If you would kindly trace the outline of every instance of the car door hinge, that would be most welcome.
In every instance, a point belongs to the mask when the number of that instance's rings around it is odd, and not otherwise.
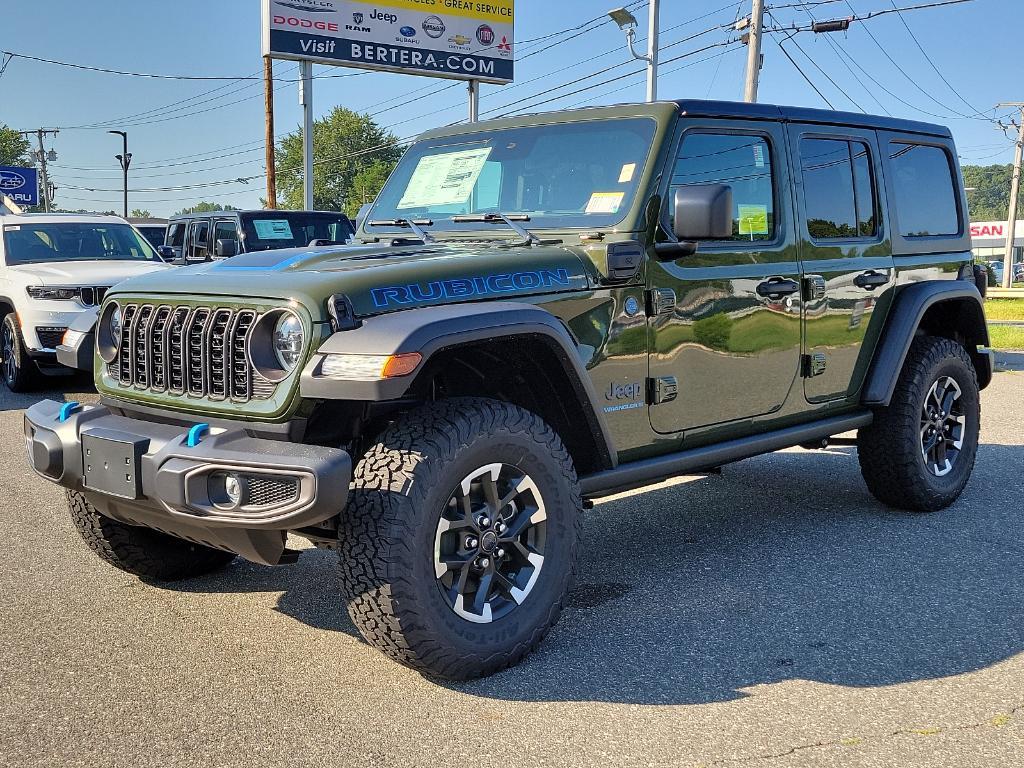
[[[802,365],[803,377],[808,378],[814,377],[824,373],[827,366],[826,354],[819,352],[814,353],[802,355]]]
[[[676,399],[678,392],[678,382],[676,376],[666,376],[648,379],[648,400],[651,405],[655,405],[669,402]]]
[[[803,282],[803,297],[805,301],[810,301],[822,299],[826,296],[827,285],[823,276],[814,274],[804,275]]]
[[[648,316],[653,316],[670,313],[674,311],[676,306],[676,295],[673,289],[667,288],[655,288],[646,291],[646,311]]]

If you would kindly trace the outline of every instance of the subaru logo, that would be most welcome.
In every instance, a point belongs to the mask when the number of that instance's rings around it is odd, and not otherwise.
[[[26,178],[19,174],[11,171],[0,171],[0,189],[9,190],[18,189],[26,185]]]
[[[405,37],[414,37],[417,31],[412,27],[408,26],[404,26],[399,29],[401,35]]]

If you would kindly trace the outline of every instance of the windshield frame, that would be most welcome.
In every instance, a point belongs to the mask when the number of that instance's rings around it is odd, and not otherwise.
[[[130,223],[118,221],[20,221],[15,223],[0,223],[4,242],[3,255],[3,262],[6,267],[36,264],[56,264],[70,262],[89,262],[112,263],[130,262],[135,263],[164,263],[150,242]],[[69,256],[65,258],[12,258],[13,252],[9,239],[9,234],[23,229],[36,230],[52,227],[94,227],[98,229],[107,229],[112,228],[125,229],[132,234],[143,252],[141,257],[119,254],[115,257],[93,257]],[[54,251],[57,255],[61,255],[59,251]]]
[[[523,224],[532,233],[552,232],[631,231],[636,229],[638,216],[650,190],[650,175],[657,162],[666,127],[654,113],[637,112],[629,114],[584,116],[569,120],[546,121],[509,125],[498,125],[475,129],[470,126],[463,132],[426,135],[410,145],[361,222],[355,237],[370,241],[384,237],[408,235],[408,228],[390,225],[370,225],[371,220],[395,220],[390,211],[379,211],[381,195],[412,162],[414,147],[425,144],[440,146],[448,144],[454,147],[485,143],[495,134],[507,131],[540,130],[565,126],[650,120],[649,144],[642,160],[638,160],[632,192],[625,196],[615,221],[587,221],[583,214],[576,215],[580,222],[569,224],[549,224],[541,220],[550,216],[537,216]],[[519,237],[511,229],[490,223],[453,221],[451,217],[463,214],[447,214],[443,217],[414,210],[408,215],[415,219],[428,218],[434,222],[427,231],[438,237],[486,234],[488,239],[508,239],[508,235]],[[513,216],[535,212],[501,209],[500,214]],[[550,214],[566,217],[571,214]]]

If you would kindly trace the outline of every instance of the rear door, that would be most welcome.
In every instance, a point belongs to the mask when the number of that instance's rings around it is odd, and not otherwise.
[[[696,120],[687,123],[674,159],[670,161],[664,225],[671,232],[670,203],[677,187],[698,184],[723,184],[731,186],[733,197],[733,237],[699,242],[697,253],[665,262],[652,257],[648,269],[648,287],[652,299],[650,373],[653,389],[677,389],[676,398],[661,402],[654,396],[649,415],[656,432],[667,433],[767,414],[783,407],[800,367],[801,301],[785,131],[780,122]]]
[[[197,219],[190,222],[186,243],[186,261],[191,262],[200,262],[208,260],[210,251],[209,241],[210,229],[210,219]]]
[[[807,401],[818,402],[844,398],[855,394],[870,362],[872,343],[865,344],[865,338],[877,336],[885,313],[877,311],[889,301],[895,278],[891,242],[886,230],[884,188],[881,182],[882,166],[874,130],[791,124],[789,130],[797,187],[800,256],[804,275],[804,390]]]
[[[237,222],[233,219],[220,219],[215,222],[212,240],[215,254],[218,241],[235,241],[236,252],[240,252],[239,243],[239,235]]]

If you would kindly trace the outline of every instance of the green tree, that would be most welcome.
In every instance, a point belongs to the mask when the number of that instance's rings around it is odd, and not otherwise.
[[[131,210],[130,216],[134,218],[150,218],[153,216],[149,210],[135,208]]]
[[[999,221],[1008,219],[1009,195],[1013,165],[974,166],[968,165],[962,167],[965,184],[969,189],[967,193],[970,217],[972,221]],[[1024,216],[1024,198],[1019,203],[1017,218]]]
[[[174,214],[174,216],[191,213],[198,213],[218,211],[226,211],[239,210],[238,208],[228,205],[223,205],[205,201],[201,201],[192,206],[181,209]]]
[[[33,162],[30,155],[30,142],[23,135],[3,124],[0,124],[0,165],[19,166],[31,166]]]
[[[314,208],[342,211],[353,217],[362,204],[374,198],[402,154],[395,136],[381,127],[370,117],[342,107],[335,107],[330,114],[314,122]],[[285,208],[302,209],[304,200],[302,167],[303,161],[301,129],[280,139],[275,152],[280,205]]]

